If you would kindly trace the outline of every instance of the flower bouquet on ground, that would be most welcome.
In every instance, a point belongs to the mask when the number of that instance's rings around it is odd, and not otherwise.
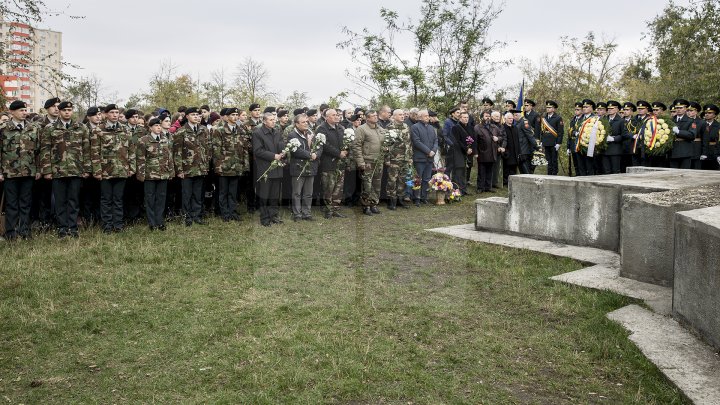
[[[443,169],[439,169],[437,173],[433,175],[429,182],[429,189],[436,191],[436,204],[441,205],[445,204],[445,198],[447,194],[453,190],[453,184],[449,177],[445,174]]]
[[[293,138],[288,142],[284,148],[281,153],[284,153],[286,158],[292,153],[297,151],[301,146],[300,142],[297,138]],[[258,180],[262,180],[267,181],[267,179],[269,172],[279,167],[283,167],[286,164],[283,160],[285,159],[274,159],[271,163],[267,170],[260,176]]]
[[[538,150],[537,150],[533,152],[531,163],[534,166],[547,166],[548,162],[545,155],[542,151]]]
[[[645,154],[653,156],[663,156],[671,151],[676,136],[673,131],[673,129],[676,125],[674,121],[667,117],[656,117],[654,116],[646,120],[644,132]]]
[[[462,194],[460,189],[458,188],[454,188],[450,193],[449,197],[450,202],[460,202]]]
[[[607,147],[607,136],[610,131],[608,118],[601,118],[597,116],[592,116],[584,121],[581,126],[578,134],[578,138],[575,151],[590,156],[594,156],[594,153],[604,151]]]
[[[325,134],[319,133],[315,136],[311,150],[311,154],[316,153],[324,146],[326,142],[326,138]],[[297,179],[298,180],[300,179],[310,165],[312,160],[307,159]],[[292,139],[295,140],[297,139]]]

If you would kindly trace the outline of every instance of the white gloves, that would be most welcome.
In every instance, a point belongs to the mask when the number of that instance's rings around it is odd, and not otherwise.
[[[556,144],[555,147],[556,152],[559,151],[560,148],[560,144]]]
[[[705,155],[701,155],[700,158],[701,162],[702,161],[707,159],[707,156]]]
[[[677,135],[677,133],[678,135],[680,131],[677,126],[675,127],[673,127],[673,133]]]
[[[632,137],[633,139],[637,139],[638,137],[637,133],[636,135],[635,133]]]
[[[615,137],[611,136],[608,136],[607,138],[608,142],[613,142],[615,141]]]

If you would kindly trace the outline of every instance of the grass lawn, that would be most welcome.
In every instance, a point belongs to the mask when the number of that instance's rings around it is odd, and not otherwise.
[[[623,403],[658,404],[685,403],[681,396],[627,339],[625,330],[605,318],[606,313],[635,301],[614,294],[583,289],[551,281],[547,277],[584,267],[572,260],[466,241],[423,231],[428,228],[473,222],[474,207],[472,198],[458,204],[412,208],[365,218],[356,207],[347,219],[324,220],[318,210],[315,222],[293,223],[284,209],[285,225],[261,228],[257,216],[230,225],[214,219],[209,226],[187,228],[172,223],[166,233],[151,232],[139,225],[122,234],[106,236],[96,231],[83,231],[79,240],[57,240],[51,235],[38,235],[32,242],[0,243],[0,403],[370,403],[374,404],[507,403]]]

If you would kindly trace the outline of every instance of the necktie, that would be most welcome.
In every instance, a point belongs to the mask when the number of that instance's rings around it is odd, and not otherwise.
[[[155,135],[155,141],[158,142],[160,141],[160,139],[158,135]]]
[[[16,126],[17,130],[18,130],[22,131],[23,127],[21,124],[19,124]]]
[[[66,123],[65,126],[66,129],[69,129],[70,125],[70,123]]]

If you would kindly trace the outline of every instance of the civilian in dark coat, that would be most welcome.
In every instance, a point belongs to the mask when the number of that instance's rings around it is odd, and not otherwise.
[[[411,127],[411,137],[413,148],[413,161],[418,175],[422,180],[419,201],[416,199],[416,206],[421,202],[426,202],[428,185],[432,172],[434,157],[438,150],[437,129],[429,124],[429,112],[426,110],[420,110],[417,115],[420,121]]]
[[[281,224],[278,207],[283,175],[283,167],[278,167],[269,171],[266,179],[260,179],[261,175],[270,167],[273,160],[280,160],[285,158],[283,151],[285,146],[281,132],[275,128],[276,120],[275,115],[271,113],[265,113],[263,117],[263,124],[254,130],[252,138],[253,152],[256,169],[256,191],[259,199],[260,221],[263,226],[269,226],[273,224]]]
[[[477,139],[477,158],[479,170],[477,186],[479,192],[494,192],[492,189],[492,176],[493,166],[497,160],[498,146],[497,142],[501,137],[500,131],[499,127],[491,123],[490,117],[490,113],[483,113],[483,123],[476,125],[474,129]]]
[[[291,178],[292,190],[292,209],[294,221],[303,220],[312,220],[311,209],[313,190],[314,177],[317,175],[318,167],[322,153],[322,147],[313,152],[316,140],[314,135],[308,128],[307,116],[303,114],[295,116],[293,124],[295,128],[290,132],[288,140],[296,139],[300,142],[301,146],[298,150],[292,153],[290,157],[289,170]]]
[[[453,142],[448,155],[448,159],[454,162],[453,170],[450,174],[452,179],[458,186],[463,196],[467,194],[466,175],[467,166],[464,161],[474,154],[475,145],[473,133],[473,129],[469,124],[469,112],[461,112],[459,118],[459,122],[451,128],[451,132]],[[467,138],[469,138],[474,141],[468,145]]]

